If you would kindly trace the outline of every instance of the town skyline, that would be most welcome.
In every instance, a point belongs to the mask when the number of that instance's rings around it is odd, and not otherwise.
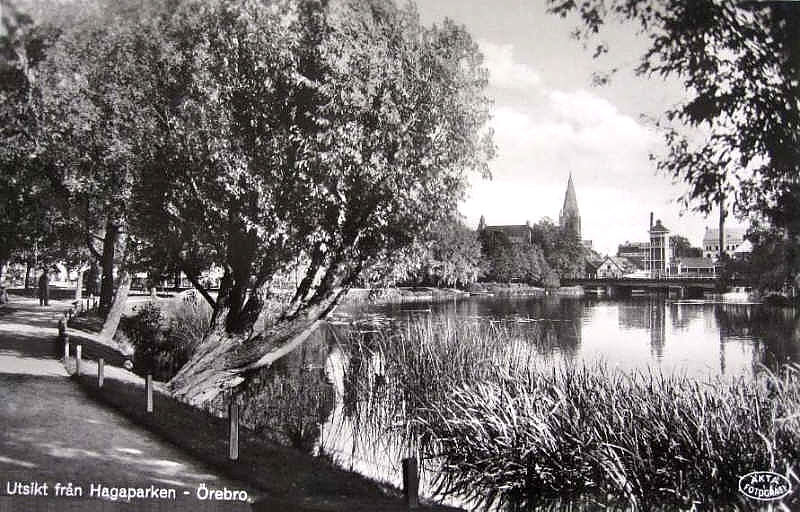
[[[582,233],[599,253],[615,254],[619,243],[646,241],[650,212],[674,234],[685,236],[693,245],[700,247],[705,229],[719,225],[717,211],[707,216],[685,209],[677,202],[688,186],[658,172],[650,156],[665,153],[662,135],[655,128],[654,121],[667,107],[680,100],[685,91],[678,81],[636,77],[633,70],[646,44],[629,26],[617,25],[602,35],[610,48],[607,54],[595,60],[591,51],[569,36],[579,21],[546,14],[545,2],[466,0],[419,0],[417,4],[423,24],[440,24],[446,17],[466,27],[481,48],[489,74],[489,94],[494,100],[491,124],[498,156],[490,162],[491,181],[473,176],[467,199],[459,206],[468,226],[476,227],[482,214],[489,225],[536,223],[546,216],[557,223],[570,173],[573,179],[583,226]],[[614,68],[618,69],[607,86],[592,86],[592,75]],[[730,216],[727,221],[730,227],[741,224]]]

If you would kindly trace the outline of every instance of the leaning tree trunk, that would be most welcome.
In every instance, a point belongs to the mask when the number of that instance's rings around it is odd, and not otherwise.
[[[259,368],[270,366],[273,362],[298,346],[310,336],[319,326],[321,322],[343,294],[343,288],[330,293],[315,304],[304,309],[293,318],[280,320],[266,331],[256,334],[227,332],[223,313],[213,329],[203,340],[190,360],[169,383],[170,389],[177,398],[193,405],[200,405],[210,402],[226,391],[235,387],[243,381],[246,373]]]
[[[100,333],[100,337],[105,340],[111,340],[116,332],[126,305],[129,293],[131,281],[130,275],[126,270],[122,270],[119,275],[117,288],[112,301],[107,315]]]

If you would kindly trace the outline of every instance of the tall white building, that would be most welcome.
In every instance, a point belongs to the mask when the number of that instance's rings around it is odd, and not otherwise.
[[[650,238],[650,243],[648,249],[647,257],[645,261],[645,269],[649,272],[651,277],[657,277],[666,276],[669,272],[669,265],[673,257],[673,250],[669,241],[669,230],[663,225],[659,219],[649,230]]]

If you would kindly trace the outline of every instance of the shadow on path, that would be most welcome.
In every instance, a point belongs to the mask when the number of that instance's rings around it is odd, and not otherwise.
[[[253,498],[258,492],[245,484],[217,476],[212,469],[138,426],[111,409],[100,405],[84,393],[68,376],[56,354],[63,354],[53,319],[63,311],[58,303],[40,309],[35,301],[23,298],[3,307],[0,313],[0,473],[5,477],[0,482],[0,512],[8,510],[153,510],[250,510],[249,504],[240,502],[211,503],[197,499],[196,492],[201,483],[210,488],[244,489]],[[90,497],[91,487],[100,485],[111,488],[156,488],[175,489],[175,500],[134,499],[129,503]],[[55,483],[81,488],[83,499],[53,496]],[[21,496],[22,488],[17,486],[31,482],[47,484],[47,496]]]

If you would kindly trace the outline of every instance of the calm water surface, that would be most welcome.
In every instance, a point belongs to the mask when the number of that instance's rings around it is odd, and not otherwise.
[[[387,319],[396,326],[408,320],[433,322],[500,321],[535,326],[547,334],[549,342],[531,346],[541,364],[575,364],[601,362],[627,370],[652,370],[701,378],[749,377],[765,367],[774,368],[782,362],[800,362],[800,316],[796,310],[753,305],[673,301],[656,295],[621,300],[475,297],[444,303],[420,303],[365,308],[339,308],[334,316],[344,323],[363,316],[383,321],[383,327],[365,327],[369,329],[387,328]],[[254,391],[251,413],[267,435],[308,451],[327,454],[342,466],[402,487],[401,460],[412,452],[401,442],[404,425],[401,417],[381,417],[381,364],[380,354],[347,352],[336,342],[336,335],[326,331],[279,361],[263,376]],[[431,474],[423,472],[422,493],[429,492]]]
[[[420,311],[430,307],[432,319],[456,322],[466,319],[509,320],[523,323],[533,321],[547,326],[558,342],[537,349],[542,359],[576,364],[599,361],[628,370],[654,368],[666,373],[677,373],[700,377],[720,375],[750,375],[762,365],[772,368],[781,362],[800,361],[800,317],[794,309],[767,307],[762,305],[693,301],[676,301],[657,296],[644,296],[618,300],[579,299],[551,297],[543,298],[513,298],[475,297],[453,303],[398,305],[372,309],[394,318],[419,318],[425,314]]]

